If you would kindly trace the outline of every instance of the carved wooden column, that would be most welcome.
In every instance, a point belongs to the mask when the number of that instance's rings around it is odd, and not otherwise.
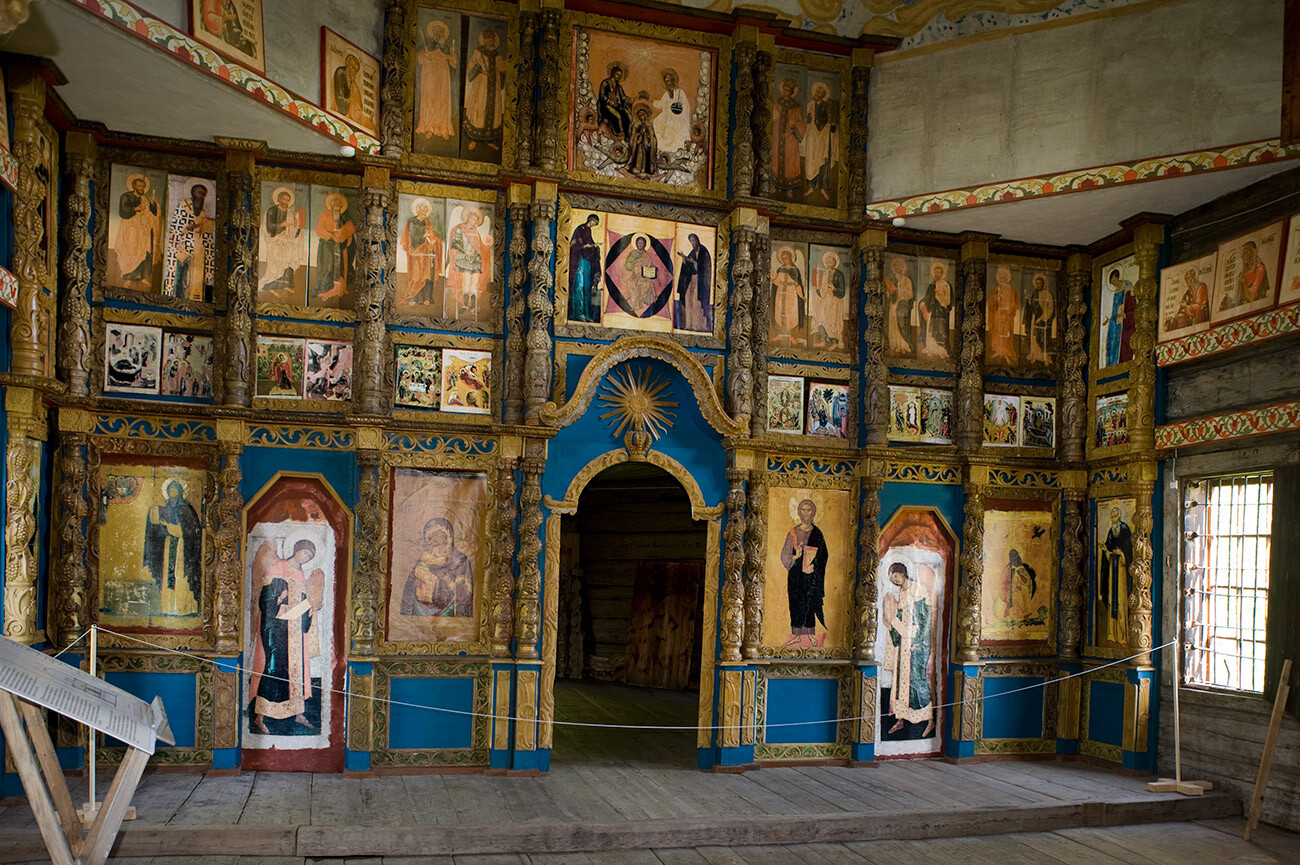
[[[253,179],[254,155],[252,151],[233,150],[227,152],[227,181],[230,221],[228,236],[227,273],[227,309],[221,332],[221,343],[223,351],[223,403],[229,406],[250,406],[253,389],[255,345],[254,311],[257,226],[256,207],[259,200]]]
[[[1060,621],[1058,631],[1059,653],[1062,661],[1079,661],[1083,629],[1087,558],[1086,529],[1086,473],[1083,468],[1087,430],[1086,379],[1087,357],[1087,331],[1084,324],[1091,277],[1091,258],[1083,254],[1075,254],[1067,260],[1065,269],[1066,303],[1064,360],[1059,417],[1060,458],[1062,463],[1078,468],[1066,473],[1062,519],[1063,554],[1061,568],[1060,603]]]
[[[877,572],[879,568],[879,516],[881,508],[879,495],[883,486],[885,462],[873,458],[869,463],[869,473],[862,481],[863,496],[860,515],[859,542],[860,553],[855,595],[854,660],[876,664],[875,650],[878,622],[878,595]]]
[[[753,350],[751,435],[758,436],[765,434],[767,418],[767,359],[769,348],[771,305],[771,243],[769,223],[767,217],[760,217],[758,228],[754,236],[752,253],[754,258],[753,293],[751,308],[751,326]]]
[[[979,649],[981,618],[980,612],[983,569],[984,513],[984,487],[975,480],[975,469],[966,469],[963,533],[960,560],[956,645],[957,651],[955,660],[959,663],[972,663],[979,661]]]
[[[955,403],[955,440],[959,453],[967,455],[978,453],[983,443],[983,396],[985,311],[984,300],[988,253],[987,240],[979,239],[966,242],[961,249],[962,300],[961,345]]]
[[[384,167],[366,166],[360,196],[365,215],[365,221],[361,239],[363,274],[356,302],[356,323],[354,350],[354,408],[358,413],[370,415],[386,414],[392,398],[385,391],[383,371],[387,339],[386,322],[387,296],[392,280],[387,270],[385,216],[389,201],[389,171]]]
[[[871,49],[855,48],[852,56],[849,134],[848,156],[847,161],[849,174],[848,193],[848,213],[850,221],[864,218],[869,186],[867,151],[868,129],[868,96],[871,67],[874,59],[874,53]]]
[[[214,640],[217,652],[225,654],[240,652],[239,631],[242,616],[241,591],[243,576],[241,552],[243,530],[242,515],[244,503],[241,491],[242,475],[240,462],[247,436],[247,426],[240,420],[217,420],[217,433],[219,452],[219,465],[216,485],[214,549],[215,553],[213,615]]]
[[[1063,661],[1079,661],[1083,629],[1083,596],[1086,579],[1086,487],[1080,484],[1067,487],[1064,491],[1062,522],[1063,551],[1060,592],[1060,621],[1058,631],[1059,655]],[[1081,482],[1086,482],[1086,473],[1076,472]]]
[[[774,46],[771,37],[760,38],[760,45],[753,64],[754,110],[752,114],[752,136],[754,156],[754,194],[765,197],[771,197],[773,193],[772,172],[772,98],[774,83]]]
[[[552,344],[551,327],[554,315],[552,261],[554,244],[551,238],[551,227],[556,217],[558,188],[555,184],[538,182],[530,212],[533,219],[531,257],[528,267],[531,284],[528,300],[529,320],[525,361],[525,421],[530,424],[539,424],[541,407],[550,399],[552,367]]]
[[[50,612],[47,616],[47,631],[57,647],[65,648],[83,634],[89,625],[89,601],[86,591],[87,580],[86,557],[87,519],[89,512],[86,489],[88,432],[93,423],[93,416],[87,411],[62,407],[58,413],[59,450],[58,521],[58,548],[52,567],[53,579],[50,594]]]
[[[509,218],[510,224],[508,292],[509,298],[505,313],[506,326],[504,382],[504,421],[508,424],[522,424],[525,398],[525,359],[526,347],[525,316],[528,306],[528,298],[525,288],[528,276],[527,265],[528,241],[527,231],[531,207],[531,188],[522,184],[512,184],[509,189]]]
[[[492,554],[491,604],[489,610],[489,627],[492,656],[502,658],[509,657],[510,647],[514,632],[513,607],[516,582],[514,574],[515,550],[515,522],[518,512],[515,501],[516,485],[515,472],[519,463],[518,457],[503,457],[499,463],[494,493],[495,507],[494,534]]]
[[[407,49],[410,27],[418,27],[418,20],[408,24],[406,18],[407,0],[385,0],[384,11],[382,72],[379,118],[382,156],[396,158],[402,157],[405,144],[406,132],[409,127],[406,114],[409,58]],[[417,34],[417,39],[423,38],[423,34]]]
[[[44,377],[46,373],[41,354],[42,328],[42,287],[46,279],[45,232],[42,203],[54,208],[55,202],[45,202],[46,186],[37,173],[41,160],[40,133],[37,125],[44,112],[46,100],[46,83],[34,69],[19,67],[9,70],[10,104],[14,122],[12,152],[18,163],[18,180],[13,202],[12,222],[14,247],[11,268],[18,281],[17,305],[10,317],[11,372],[17,375]]]
[[[46,419],[40,391],[28,387],[11,386],[5,389],[5,405],[8,421],[7,479],[5,489],[5,553],[3,599],[3,636],[28,645],[38,642],[44,637],[37,630],[37,554],[34,548],[38,495],[37,476],[40,442],[44,437]]]
[[[353,575],[351,595],[352,655],[368,656],[375,654],[375,643],[378,631],[377,592],[377,577],[381,569],[381,550],[384,528],[380,523],[383,484],[380,477],[383,466],[381,450],[383,431],[375,428],[360,428],[358,432],[358,448],[356,455],[359,476],[356,541],[356,568]]]
[[[757,54],[757,29],[750,26],[737,27],[734,37],[732,56],[735,73],[735,88],[733,106],[734,127],[732,131],[730,154],[730,161],[732,176],[732,194],[739,196],[753,195],[755,188],[753,114],[755,107],[754,77],[753,71]]]
[[[766,517],[768,488],[765,471],[751,469],[748,474],[747,511],[745,541],[743,657],[748,660],[757,659],[762,638],[766,555]]]
[[[741,648],[745,638],[745,598],[744,571],[746,560],[745,544],[746,522],[744,481],[747,473],[742,469],[728,468],[726,474],[729,490],[726,502],[726,522],[724,533],[722,607],[719,625],[722,647],[723,662],[741,660]]]
[[[536,76],[538,15],[536,11],[528,9],[522,4],[518,19],[519,37],[519,61],[516,67],[516,140],[515,169],[524,172],[533,165],[533,149],[536,133],[536,99],[535,94]]]
[[[862,327],[863,331],[862,357],[865,381],[865,438],[867,446],[886,446],[888,442],[888,368],[885,360],[886,290],[883,274],[883,255],[888,239],[885,230],[869,229],[859,236],[859,258],[863,281]]]
[[[1157,475],[1154,440],[1156,371],[1154,357],[1157,324],[1158,258],[1165,234],[1164,225],[1147,223],[1136,227],[1133,239],[1138,275],[1134,288],[1136,307],[1134,329],[1131,340],[1133,359],[1129,378],[1128,433],[1135,460],[1129,471],[1136,503],[1133,521],[1133,561],[1130,567],[1131,588],[1129,600],[1128,649],[1137,655],[1130,662],[1133,667],[1143,669],[1152,667],[1151,650],[1153,646],[1153,556],[1151,539],[1154,523],[1151,497]]]
[[[568,82],[561,82],[560,75],[563,54],[567,48],[560,42],[563,0],[542,0],[542,7],[539,17],[540,40],[538,48],[539,63],[537,81],[540,96],[536,110],[536,134],[533,152],[533,164],[544,170],[557,170],[561,168],[560,115],[560,98]]]
[[[727,388],[729,407],[732,415],[748,424],[751,416],[753,395],[752,374],[753,363],[751,307],[753,302],[753,247],[758,218],[757,212],[749,208],[739,208],[731,214],[731,288],[729,296],[731,316],[729,337],[730,347],[727,359]]]
[[[515,627],[517,638],[516,658],[533,661],[539,657],[538,644],[540,639],[541,611],[540,607],[542,542],[539,534],[543,520],[541,509],[541,475],[545,467],[547,441],[539,439],[530,439],[525,442],[525,452],[522,464],[524,479],[520,503],[521,518],[520,523],[519,577],[517,588]]]
[[[96,144],[88,133],[68,132],[65,137],[65,176],[63,248],[61,254],[63,283],[61,296],[57,364],[62,380],[67,384],[67,396],[84,397],[89,395],[90,337],[89,326],[91,315],[88,299],[92,275],[90,257],[93,241],[89,227],[92,205],[90,186],[96,163]]]

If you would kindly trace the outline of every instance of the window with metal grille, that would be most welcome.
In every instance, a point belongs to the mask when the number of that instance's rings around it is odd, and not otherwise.
[[[1273,495],[1272,472],[1256,473],[1201,478],[1185,481],[1183,495],[1184,541],[1183,582],[1184,608],[1184,683],[1259,693],[1263,690]]]

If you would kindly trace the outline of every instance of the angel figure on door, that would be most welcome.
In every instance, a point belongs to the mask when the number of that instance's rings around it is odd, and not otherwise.
[[[267,540],[257,549],[252,568],[253,584],[260,587],[252,625],[259,638],[255,645],[250,693],[254,696],[249,725],[254,732],[271,734],[266,722],[292,720],[292,724],[276,725],[278,735],[313,735],[320,732],[319,719],[314,724],[306,715],[307,702],[313,699],[312,661],[320,655],[319,627],[320,600],[324,579],[324,571],[316,567],[308,577],[302,569],[317,557],[316,545],[311,539],[302,538],[295,541],[288,556],[281,557],[276,540]]]

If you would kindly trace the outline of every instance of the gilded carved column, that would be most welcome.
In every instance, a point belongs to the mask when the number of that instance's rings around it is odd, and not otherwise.
[[[955,399],[955,442],[960,453],[969,455],[978,452],[983,442],[984,321],[985,317],[984,302],[988,252],[987,241],[970,241],[963,245],[961,253],[962,297],[961,344],[958,377]]]
[[[515,170],[527,171],[533,164],[533,148],[536,132],[536,102],[535,95],[537,48],[536,39],[539,18],[535,11],[521,9],[518,19],[519,37],[519,61],[516,67],[516,140]]]
[[[1065,278],[1067,295],[1066,306],[1064,362],[1059,415],[1060,460],[1066,463],[1079,463],[1084,459],[1087,428],[1086,382],[1087,356],[1087,331],[1084,323],[1091,278],[1091,258],[1083,254],[1075,254],[1066,261]]]
[[[542,542],[539,534],[543,520],[541,509],[541,476],[545,466],[546,442],[540,439],[530,439],[525,442],[525,454],[522,464],[524,479],[520,503],[521,518],[520,523],[519,577],[517,587],[515,630],[517,637],[517,659],[534,660],[539,657],[538,647],[541,625],[540,595],[541,591]]]
[[[419,22],[406,23],[407,0],[385,0],[384,11],[382,72],[379,121],[383,156],[393,158],[402,157],[408,125],[406,115],[408,78],[407,71],[409,63],[407,51],[409,28]]]
[[[1136,504],[1132,523],[1133,560],[1130,567],[1130,588],[1128,616],[1128,651],[1134,655],[1130,662],[1132,668],[1147,669],[1152,668],[1153,626],[1154,613],[1152,596],[1153,566],[1152,533],[1154,529],[1152,495],[1157,466],[1153,460],[1130,465],[1130,476],[1134,478],[1132,488]]]
[[[1058,630],[1059,656],[1064,661],[1079,661],[1083,629],[1083,600],[1087,549],[1085,541],[1086,517],[1086,489],[1080,486],[1065,489],[1062,522],[1063,555],[1061,564],[1060,605],[1060,621]]]
[[[5,389],[5,403],[8,419],[7,479],[5,489],[5,543],[3,636],[30,645],[43,639],[37,631],[37,554],[34,548],[38,491],[39,444],[45,425],[45,412],[40,392],[30,388],[11,386]]]
[[[514,631],[513,606],[516,583],[514,573],[515,551],[515,522],[518,512],[515,502],[516,485],[515,472],[519,462],[518,457],[506,457],[499,462],[495,492],[495,519],[493,529],[491,600],[489,612],[489,627],[492,656],[501,658],[508,657]]]
[[[523,184],[512,184],[509,190],[509,215],[511,235],[508,249],[509,261],[508,291],[509,301],[505,311],[506,326],[504,384],[504,421],[508,424],[522,424],[525,398],[525,355],[526,351],[525,316],[528,306],[528,297],[525,288],[528,276],[527,265],[528,242],[527,229],[531,207],[531,189]]]
[[[865,380],[865,422],[866,444],[870,446],[885,446],[888,442],[888,368],[885,360],[886,290],[883,274],[883,255],[887,242],[887,234],[884,230],[872,229],[862,233],[859,239],[860,249],[860,263],[863,279],[863,347],[862,356]]]
[[[385,414],[392,400],[385,392],[383,372],[387,338],[386,323],[387,294],[392,282],[387,271],[385,216],[389,201],[389,173],[385,167],[366,166],[360,198],[366,215],[360,243],[364,273],[356,301],[356,324],[354,348],[354,408],[358,413],[372,415]]]
[[[380,474],[383,469],[382,455],[378,447],[382,441],[382,431],[371,428],[363,428],[358,431],[358,445],[369,445],[357,449],[356,456],[359,476],[356,541],[356,569],[352,577],[351,618],[352,654],[363,656],[374,655],[378,626],[377,600],[378,596],[377,575],[381,572],[384,536],[379,514],[382,508],[382,484]]]
[[[254,157],[253,152],[240,150],[227,152],[227,183],[230,219],[227,265],[227,309],[221,331],[221,341],[223,352],[223,402],[229,406],[250,406],[253,388],[255,339],[254,318],[256,247],[256,192],[253,179]]]
[[[737,28],[732,51],[732,57],[735,71],[734,116],[730,153],[730,163],[732,171],[732,194],[739,196],[753,195],[755,184],[753,119],[755,100],[753,70],[757,54],[756,29],[751,27]]]
[[[772,169],[772,96],[774,84],[774,60],[773,51],[759,49],[753,64],[753,74],[755,99],[752,117],[752,134],[754,154],[754,194],[766,197],[773,196]]]
[[[974,482],[969,468],[964,489],[965,496],[962,545],[960,557],[957,628],[956,640],[957,646],[956,662],[961,663],[972,663],[979,660],[979,649],[981,618],[980,611],[983,569],[984,513],[984,487]]]
[[[743,601],[744,613],[743,657],[748,660],[757,658],[762,638],[766,551],[766,516],[768,488],[763,470],[752,470],[748,473],[747,512],[745,540],[744,597]]]
[[[91,315],[88,299],[92,275],[90,257],[93,241],[89,227],[92,205],[90,185],[96,162],[96,146],[92,137],[87,133],[69,132],[65,137],[65,180],[62,267],[63,282],[59,318],[57,364],[62,380],[66,383],[68,397],[89,397],[90,337],[89,326]]]
[[[54,208],[55,202],[45,202],[46,186],[37,173],[42,158],[38,123],[44,112],[46,100],[45,80],[33,69],[20,67],[9,70],[10,104],[14,122],[12,152],[18,163],[18,180],[13,202],[12,218],[14,246],[11,269],[18,281],[17,307],[10,314],[11,372],[17,375],[44,377],[47,373],[42,358],[43,320],[42,287],[46,280],[45,231],[43,203]]]
[[[240,652],[239,629],[242,616],[241,591],[243,572],[240,551],[243,539],[242,513],[244,502],[241,491],[242,473],[240,463],[247,431],[243,422],[219,420],[218,425],[219,468],[216,481],[215,512],[215,537],[214,590],[212,621],[216,651],[223,654]]]
[[[552,267],[551,262],[554,244],[551,238],[551,226],[556,217],[558,190],[554,184],[538,182],[534,201],[531,207],[533,222],[532,252],[528,267],[531,285],[528,297],[529,325],[526,339],[525,372],[525,422],[536,425],[540,419],[540,410],[550,397],[552,366],[552,344],[551,327],[554,315]]]
[[[868,198],[869,183],[867,153],[868,125],[868,96],[871,67],[875,53],[869,49],[858,48],[853,51],[853,64],[851,72],[851,92],[847,163],[849,172],[848,195],[848,214],[850,220],[863,219]]]
[[[767,219],[760,217],[759,231],[755,232],[752,251],[754,259],[753,294],[751,309],[751,325],[753,350],[751,435],[758,436],[765,434],[767,418],[767,359],[769,347],[771,304],[771,272],[769,264],[771,259],[771,241]]]
[[[746,471],[730,467],[726,472],[729,488],[726,504],[726,525],[724,531],[722,607],[719,625],[722,645],[722,661],[741,661],[741,648],[745,638],[745,599],[744,570],[746,561],[745,542],[746,524],[744,483]]]
[[[86,488],[88,431],[93,418],[88,412],[63,407],[58,414],[59,437],[58,508],[58,550],[52,567],[53,583],[50,594],[50,612],[47,616],[47,630],[57,646],[65,648],[78,638],[88,627],[90,609],[86,589],[87,579],[86,556],[87,518],[89,511]]]
[[[733,212],[731,219],[731,290],[729,294],[730,308],[730,347],[727,359],[727,389],[729,408],[734,417],[743,418],[748,423],[752,413],[753,390],[752,375],[753,364],[751,306],[753,302],[753,276],[754,272],[753,247],[758,213],[746,207]]]
[[[860,550],[855,598],[854,645],[854,659],[868,663],[876,663],[875,651],[878,621],[878,596],[877,573],[879,566],[879,516],[881,508],[879,495],[882,488],[884,463],[873,459],[871,463],[871,473],[863,479],[863,491],[858,542]]]
[[[560,70],[565,46],[560,42],[563,0],[543,0],[539,18],[540,40],[538,50],[539,59],[537,83],[541,97],[536,108],[536,132],[533,154],[534,165],[545,170],[561,169],[560,114],[560,101],[565,83],[560,81]]]

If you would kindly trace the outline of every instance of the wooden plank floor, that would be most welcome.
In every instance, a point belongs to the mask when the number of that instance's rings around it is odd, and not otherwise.
[[[1135,822],[1190,820],[1240,814],[1240,803],[1218,794],[1193,802],[1177,795],[1147,793],[1144,779],[1121,776],[1082,763],[1009,761],[956,765],[940,761],[886,761],[874,768],[776,767],[739,774],[710,774],[695,767],[695,733],[557,727],[550,771],[539,777],[507,777],[478,774],[383,775],[374,777],[273,773],[210,775],[167,772],[146,774],[134,799],[139,818],[123,826],[123,836],[158,845],[139,849],[168,852],[185,837],[229,853],[315,854],[357,834],[385,838],[391,845],[381,852],[425,852],[431,831],[443,832],[444,849],[489,852],[522,848],[533,837],[570,839],[528,849],[577,850],[648,849],[681,837],[702,844],[726,838],[756,843],[882,838],[916,838]],[[694,724],[695,694],[655,692],[629,687],[568,683],[557,692],[557,718],[614,723]],[[0,863],[18,858],[4,856],[5,836],[28,843],[36,832],[30,809],[23,805],[0,809]],[[500,836],[493,846],[476,845],[488,826]],[[74,801],[86,800],[86,779],[74,779]],[[621,832],[644,835],[636,844],[609,840]],[[101,776],[100,795],[108,788],[109,775]],[[685,853],[673,861],[699,862]]]
[[[1236,863],[1240,865],[1288,865],[1300,861],[1300,836],[1264,825],[1249,844],[1241,839],[1244,820],[1231,819],[1116,827],[1069,829],[1047,832],[921,840],[726,847],[672,848],[560,854],[513,854],[400,857],[326,858],[227,856],[183,856],[109,859],[110,865],[354,865],[926,865],[956,861],[973,865],[1206,865],[1210,863]],[[48,860],[33,860],[23,865],[49,865]]]

